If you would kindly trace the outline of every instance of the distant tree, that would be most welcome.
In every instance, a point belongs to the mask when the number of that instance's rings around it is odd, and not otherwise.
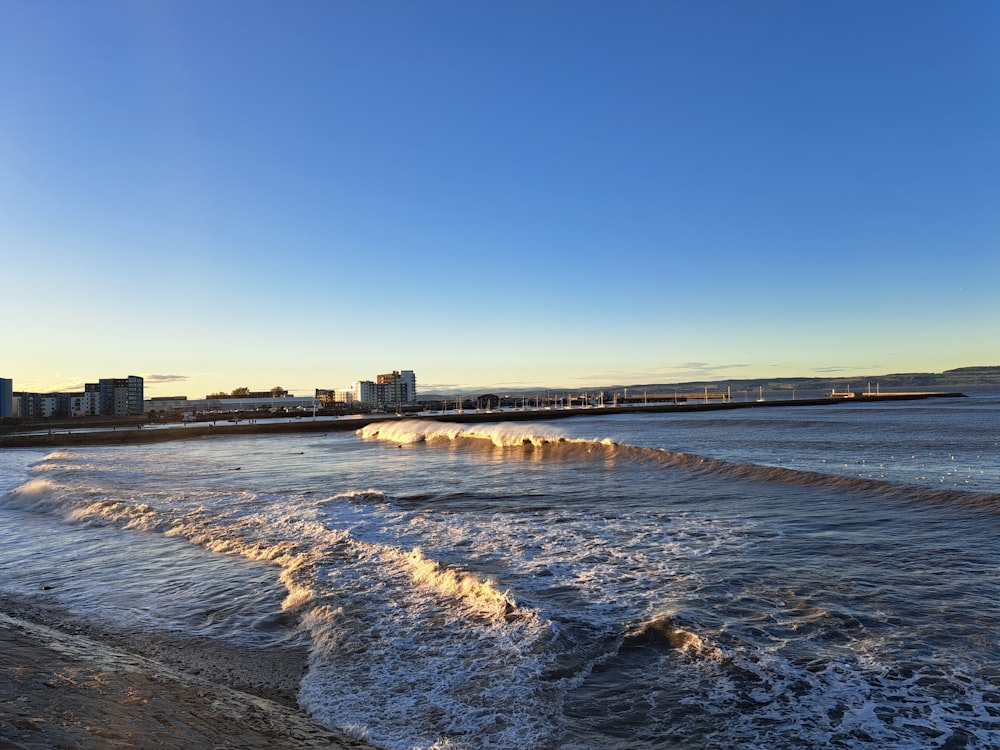
[[[233,398],[245,398],[249,397],[250,393],[250,389],[247,387],[239,387],[234,389],[231,394]]]
[[[274,386],[270,391],[270,395],[275,398],[282,398],[288,396],[288,391],[280,386]]]
[[[219,392],[213,393],[208,395],[207,398],[210,399],[229,398],[229,394],[225,392]]]

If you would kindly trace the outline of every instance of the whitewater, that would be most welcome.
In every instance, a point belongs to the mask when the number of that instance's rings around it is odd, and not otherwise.
[[[963,399],[704,412],[586,416],[550,422],[449,423],[415,419],[373,423],[353,433],[220,437],[146,445],[0,451],[0,593],[51,603],[90,620],[170,639],[207,639],[235,649],[307,649],[309,668],[298,689],[298,704],[314,718],[388,748],[796,748],[801,746],[907,748],[992,748],[1000,741],[1000,394],[982,393]]]

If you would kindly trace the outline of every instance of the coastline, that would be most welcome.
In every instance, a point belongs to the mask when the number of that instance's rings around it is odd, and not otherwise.
[[[916,444],[893,436],[914,436],[919,440],[914,461],[905,466],[915,466],[924,452],[941,454],[940,445],[954,449],[963,467],[964,455],[978,457],[980,452],[988,459],[984,462],[969,465],[968,474],[990,472],[992,483],[999,478],[987,450],[971,453],[985,439],[988,447],[994,441],[997,397],[978,405],[975,399],[890,404],[883,408],[848,407],[848,410],[829,411],[826,407],[786,412],[734,412],[667,416],[622,417],[618,419],[590,419],[562,423],[512,423],[511,425],[484,425],[486,429],[500,426],[506,431],[544,436],[555,426],[570,440],[581,436],[592,443],[598,437],[617,440],[600,454],[586,447],[586,453],[573,445],[511,452],[502,456],[488,446],[483,453],[457,437],[457,450],[441,450],[443,446],[419,451],[398,451],[394,443],[364,445],[349,434],[325,437],[313,435],[175,443],[125,449],[105,448],[59,450],[39,463],[41,451],[0,451],[11,485],[27,470],[53,487],[45,490],[45,497],[57,495],[66,501],[43,506],[46,511],[58,509],[54,550],[81,550],[76,540],[85,536],[59,533],[60,515],[81,506],[97,486],[109,502],[120,502],[141,510],[148,503],[150,507],[163,507],[170,512],[159,512],[157,523],[146,528],[169,528],[170,518],[187,515],[187,508],[203,508],[218,518],[226,518],[227,508],[232,505],[232,490],[242,488],[269,499],[259,509],[273,508],[276,512],[259,513],[267,528],[281,528],[289,521],[287,532],[259,535],[231,534],[233,523],[225,522],[211,526],[211,539],[232,539],[244,543],[266,543],[269,547],[286,543],[327,552],[331,539],[326,534],[306,535],[298,522],[309,517],[301,511],[316,504],[326,509],[334,496],[337,510],[328,516],[338,526],[345,520],[364,533],[363,544],[377,544],[394,554],[423,542],[427,551],[421,558],[454,564],[468,559],[466,551],[472,547],[481,556],[501,560],[502,566],[477,568],[480,579],[509,581],[518,602],[548,602],[542,597],[550,591],[561,593],[551,586],[552,575],[534,575],[534,570],[558,571],[560,580],[581,580],[583,575],[592,575],[613,533],[621,548],[635,550],[626,560],[627,565],[610,564],[596,571],[594,587],[558,601],[563,608],[548,605],[548,611],[564,613],[567,620],[577,617],[596,633],[620,634],[625,647],[618,670],[611,674],[617,683],[639,686],[621,703],[626,709],[613,725],[609,722],[606,736],[627,738],[654,725],[627,710],[652,692],[636,675],[640,670],[631,671],[637,632],[662,625],[659,616],[647,617],[646,603],[652,600],[647,580],[663,581],[662,589],[668,598],[676,591],[690,592],[694,603],[690,611],[707,611],[711,619],[716,611],[728,612],[727,601],[743,602],[732,598],[731,590],[740,591],[745,570],[762,571],[762,576],[774,581],[766,596],[760,597],[759,617],[742,619],[742,611],[733,619],[747,623],[747,633],[754,637],[759,632],[752,628],[772,611],[774,596],[771,592],[787,591],[786,579],[774,565],[774,560],[811,561],[815,543],[814,529],[824,536],[844,517],[844,529],[863,528],[872,532],[850,545],[830,545],[830,554],[816,563],[814,580],[804,582],[822,591],[830,569],[841,575],[851,572],[837,567],[837,559],[842,556],[857,559],[856,555],[843,555],[843,549],[871,550],[871,557],[860,555],[858,567],[887,559],[883,569],[894,576],[893,556],[880,546],[885,527],[879,521],[887,518],[894,532],[901,518],[911,519],[909,527],[914,533],[913,544],[901,551],[898,559],[916,562],[905,567],[913,570],[916,587],[901,593],[904,610],[899,612],[902,625],[899,629],[902,659],[890,659],[884,669],[911,664],[912,652],[906,650],[907,628],[915,621],[924,626],[925,621],[904,608],[909,600],[921,601],[921,560],[925,558],[923,544],[943,527],[944,547],[948,539],[979,528],[983,519],[977,510],[973,517],[948,510],[945,503],[924,503],[922,498],[903,498],[900,495],[885,501],[868,495],[867,489],[835,479],[817,486],[812,482],[761,481],[765,473],[748,473],[738,466],[736,472],[689,471],[683,465],[659,470],[651,460],[636,460],[629,446],[648,445],[648,456],[659,450],[667,450],[685,438],[685,432],[705,432],[696,445],[682,445],[680,449],[691,450],[696,459],[702,445],[734,445],[741,453],[757,447],[747,456],[752,465],[762,456],[765,463],[775,456],[792,469],[808,469],[810,460],[845,457],[843,468],[851,474],[869,471],[865,468],[855,469],[854,456],[876,455],[883,447],[898,453],[898,447]],[[90,609],[90,602],[100,598],[59,595],[59,580],[68,583],[70,578],[91,580],[84,568],[58,563],[62,556],[40,555],[43,566],[38,577],[21,579],[16,561],[38,552],[43,536],[30,532],[31,524],[18,522],[27,512],[34,514],[34,504],[13,503],[11,530],[22,527],[30,530],[11,539],[23,540],[27,554],[11,558],[12,584],[18,583],[14,600],[0,594],[0,648],[8,655],[0,669],[0,747],[158,747],[163,732],[165,736],[184,736],[178,747],[257,747],[260,726],[282,735],[271,734],[269,747],[315,747],[288,728],[281,728],[258,704],[238,709],[248,718],[232,718],[233,714],[221,714],[219,706],[226,707],[226,698],[215,698],[200,682],[192,686],[179,682],[170,672],[192,675],[216,685],[221,681],[227,688],[233,688],[232,676],[228,680],[196,672],[195,669],[204,669],[203,658],[186,649],[191,639],[163,645],[163,653],[148,652],[147,646],[116,646],[116,637],[134,637],[140,634],[125,632],[141,625],[126,626],[115,636],[96,629],[92,620],[52,606],[58,601],[83,603],[80,613]],[[517,715],[508,719],[505,706],[518,710],[537,695],[529,692],[501,692],[501,686],[522,684],[493,677],[508,674],[502,670],[482,668],[473,656],[481,652],[480,643],[490,646],[489,653],[502,656],[501,666],[520,663],[507,656],[492,633],[459,639],[457,645],[450,640],[455,629],[450,623],[457,621],[462,625],[470,618],[464,600],[446,602],[447,609],[431,613],[448,624],[450,632],[441,633],[431,630],[425,643],[417,638],[429,632],[414,618],[417,625],[397,619],[398,603],[405,600],[393,590],[387,595],[388,583],[400,577],[405,586],[412,585],[408,576],[399,576],[397,569],[386,570],[381,554],[371,556],[373,563],[348,570],[349,560],[363,547],[345,544],[345,554],[322,559],[323,568],[317,565],[315,575],[310,572],[310,581],[340,576],[335,594],[323,592],[324,598],[341,598],[345,617],[357,618],[366,629],[357,628],[353,620],[342,632],[358,633],[359,637],[347,636],[325,646],[314,663],[329,668],[329,673],[312,673],[301,699],[314,715],[335,726],[351,719],[375,731],[386,731],[377,737],[384,742],[398,741],[427,714],[415,710],[412,714],[385,709],[392,704],[377,702],[377,696],[400,695],[404,701],[413,696],[418,700],[430,693],[426,686],[438,691],[437,676],[456,675],[459,679],[452,683],[464,686],[464,674],[470,674],[476,689],[485,684],[491,695],[500,694],[502,704],[485,715],[502,716],[509,724],[496,723],[501,728],[514,725]],[[893,699],[916,682],[906,673],[901,687],[882,681],[881,671],[861,672],[866,666],[840,660],[836,653],[826,662],[833,680],[816,684],[807,699],[787,707],[788,720],[770,735],[780,743],[783,735],[793,737],[787,742],[821,742],[828,725],[822,724],[816,733],[797,734],[796,715],[811,717],[810,707],[849,704],[855,697],[877,703],[885,696],[886,711],[892,716]],[[706,723],[712,733],[711,714],[718,716],[715,706],[735,705],[730,715],[722,715],[729,724],[742,727],[743,707],[754,705],[750,697],[738,704],[714,703],[716,680],[699,693],[696,688],[672,696],[688,698],[682,705],[704,705],[709,707],[708,721],[685,723],[694,712],[670,714],[666,732],[655,740],[670,744],[670,739],[688,735],[688,727],[696,729]],[[662,661],[685,661],[694,656],[717,654],[713,621],[694,618],[676,621],[677,628],[693,633],[707,645],[702,653],[675,648],[657,629],[651,652],[642,638],[642,652]],[[988,731],[965,706],[976,706],[980,716],[987,710],[992,697],[976,683],[949,703],[950,692],[943,701],[951,713],[940,722],[944,732],[953,727],[956,736],[972,725],[972,731]],[[577,717],[603,716],[607,703],[600,700],[605,694],[600,678],[565,703],[568,730],[559,735],[578,739],[580,724],[573,724]],[[751,526],[737,520],[722,529],[723,533],[699,537],[697,549],[674,542],[705,534],[705,519],[754,517],[743,508],[770,514],[779,497],[784,504],[780,520],[784,527],[757,523],[760,535],[750,537],[745,530]],[[837,595],[826,609],[833,612],[830,622],[832,648],[857,634],[855,621],[844,626],[837,612],[849,611],[854,614],[853,604],[870,593],[863,587],[849,603]],[[794,668],[807,684],[818,658],[794,664],[779,660],[775,674],[769,664],[738,662],[738,668],[751,667],[746,673],[776,675],[774,683],[781,691],[782,677]],[[266,638],[266,642],[299,647],[298,657],[282,649],[282,658],[293,683],[301,667],[303,638],[285,636],[285,624],[294,626],[296,618],[289,614],[275,638]],[[393,463],[408,470],[399,472],[398,485],[411,494],[403,495],[407,502],[396,503],[399,494],[389,481],[379,480],[373,486],[355,480],[380,475],[378,472]],[[724,554],[703,554],[712,563],[678,586],[674,570],[683,570],[701,549],[721,550]],[[408,654],[383,672],[388,679],[378,682],[353,668],[359,663],[363,669],[367,661],[366,657],[379,656],[372,664],[388,661],[400,652]],[[935,673],[925,680],[931,687],[918,686],[904,693],[907,705],[937,706],[933,690]],[[650,681],[651,688],[695,682],[686,678],[687,669],[654,674]],[[961,666],[954,669],[959,682],[971,676],[976,666],[965,667],[961,656],[969,650],[960,638],[955,639],[955,650],[947,655]],[[385,634],[386,642],[397,647],[396,633],[406,637],[406,644],[420,643],[420,649],[380,648],[378,654],[371,650],[372,639],[363,634],[377,633],[376,641]],[[713,600],[693,599],[701,596],[703,579],[736,581],[732,589],[718,590]],[[863,681],[858,692],[850,692],[846,698],[836,677],[849,668]],[[459,426],[393,422],[402,430],[425,430],[429,435],[444,428],[449,434],[462,431]],[[261,463],[243,464],[243,472],[222,475],[225,492],[213,478],[221,475],[217,470],[242,463],[244,455],[256,455]],[[145,554],[117,558],[126,565],[106,565],[104,569],[119,575],[132,568],[131,561],[145,559]],[[773,716],[766,705],[753,717],[755,731],[758,726],[771,728]],[[539,711],[530,726],[562,726],[550,720],[558,712]],[[660,560],[661,551],[676,549],[676,557],[648,569],[640,567],[646,560]],[[548,558],[537,555],[536,551],[552,541],[566,540],[564,549],[557,548]],[[361,486],[384,492],[388,502],[374,495],[360,494],[360,503],[349,490]],[[510,563],[502,556],[509,549],[519,550],[519,539],[529,539],[525,552]],[[560,681],[563,673],[572,677],[574,673],[520,668],[519,675],[555,675]],[[172,500],[170,506],[143,495],[145,487],[156,489],[156,498],[179,498],[175,514]],[[108,645],[125,661],[112,662],[111,668],[102,664],[103,652]],[[53,638],[45,627],[69,637],[69,647],[53,648]],[[771,547],[775,537],[799,538],[801,541],[777,551]],[[961,587],[963,568],[976,570],[982,558],[971,555],[972,567],[955,566],[957,586]],[[123,618],[125,622],[165,622],[168,629],[173,621],[187,623],[187,620]],[[206,723],[218,732],[221,724],[229,723],[223,740],[207,734]],[[136,735],[116,735],[119,725],[146,732],[136,741]],[[805,630],[802,649],[813,649],[815,630]],[[434,492],[439,476],[448,482],[449,497]],[[137,653],[157,663],[128,668]],[[447,654],[459,654],[461,658],[444,661],[438,655],[439,644],[446,644]],[[427,507],[435,515],[421,526],[413,522]],[[296,477],[322,477],[323,485],[290,481]],[[86,661],[66,659],[66,649],[83,651]],[[775,639],[785,639],[785,623],[775,623]],[[726,737],[738,746],[747,736],[736,731]],[[741,560],[742,550],[752,545],[760,554]],[[432,477],[410,491],[413,475]],[[623,616],[616,602],[627,596],[630,609]],[[189,659],[196,667],[171,664],[169,658]],[[815,452],[793,450],[790,446],[816,444]],[[489,486],[499,488],[482,499],[475,492]],[[86,726],[66,725],[80,716],[88,717]],[[599,474],[581,472],[584,462],[597,467]],[[918,742],[928,734],[911,735],[900,740]],[[300,492],[314,490],[305,503],[299,503]],[[138,597],[133,603],[129,597],[123,599],[126,606],[147,603]],[[634,539],[649,539],[648,544],[629,548]],[[634,588],[617,588],[617,581],[634,582]],[[81,703],[100,691],[101,702]],[[423,471],[426,466],[436,470],[419,474],[409,470],[412,465]],[[591,601],[600,606],[599,616],[591,616]],[[456,464],[457,472],[437,472],[450,464]],[[370,454],[368,463],[357,464],[359,454]],[[243,693],[258,694],[265,688],[241,689]],[[398,533],[385,530],[397,518]],[[239,637],[237,641],[255,645],[259,640]],[[172,481],[174,477],[194,477],[194,482]],[[124,516],[119,516],[111,531],[123,526]],[[14,614],[21,622],[12,623],[2,613]],[[981,638],[987,627],[974,631],[970,637]],[[627,439],[637,434],[641,439],[654,435],[657,441]],[[119,471],[128,482],[116,487]],[[651,517],[664,522],[652,531]],[[303,441],[302,455],[296,451],[300,447],[287,441]],[[446,538],[439,530],[449,528],[446,544],[436,540]],[[401,714],[405,718],[392,727],[389,722]],[[578,540],[592,539],[592,547],[584,547]],[[780,703],[783,694],[775,691],[773,703]],[[517,625],[522,620],[505,617],[503,621]],[[883,625],[880,609],[872,620]],[[225,580],[224,576],[205,575],[208,580]],[[460,526],[454,523],[456,516],[467,516]],[[93,727],[112,727],[101,735]],[[590,481],[592,477],[608,478],[606,483]],[[159,641],[164,631],[146,637]],[[668,499],[673,504],[669,513],[663,513]],[[987,709],[976,702],[985,695]],[[515,509],[520,515],[515,524],[511,513]],[[99,619],[96,628],[107,628],[108,625]],[[350,578],[353,587],[338,585]],[[926,619],[926,627],[935,627],[933,619]],[[570,561],[579,561],[578,567],[568,568]],[[936,484],[936,475],[923,478]],[[545,497],[539,498],[543,491],[552,498],[549,503]],[[127,709],[141,712],[112,714]],[[793,563],[793,579],[800,575]],[[122,545],[114,542],[107,546],[120,549]],[[272,577],[262,570],[265,583]],[[434,657],[423,663],[425,652]],[[486,414],[467,416],[481,420]],[[160,476],[167,478],[162,484],[155,482]],[[524,681],[526,688],[532,690],[532,682]],[[968,548],[982,548],[982,541]],[[166,662],[167,676],[160,676]],[[342,747],[324,742],[319,746]],[[703,736],[690,730],[694,739]],[[929,608],[932,616],[940,607]],[[684,727],[684,734],[671,728]],[[85,692],[81,685],[90,685],[91,689]],[[428,731],[420,736],[438,736]],[[555,662],[561,667],[570,660]],[[419,607],[426,597],[416,599]],[[490,470],[483,475],[480,465]],[[867,581],[863,567],[861,581]],[[761,425],[778,429],[762,430]],[[534,643],[524,637],[519,642]],[[350,477],[349,481],[340,481],[340,477]],[[227,542],[226,549],[237,548]],[[58,703],[51,697],[59,693]],[[376,512],[368,512],[367,507],[374,507]],[[282,705],[281,697],[272,699]],[[640,569],[644,575],[632,575]],[[819,722],[826,714],[818,713]],[[891,745],[895,734],[886,741]],[[304,456],[303,458],[286,458],[286,456]],[[686,512],[696,507],[697,513]],[[446,518],[447,527],[439,519]],[[346,731],[354,731],[349,723]]]
[[[123,426],[119,429],[88,429],[86,424],[39,434],[45,425],[35,425],[22,431],[14,430],[0,433],[0,448],[42,448],[78,445],[124,445],[204,438],[223,435],[251,435],[353,431],[375,422],[413,418],[454,423],[551,420],[585,416],[605,416],[630,413],[677,413],[739,409],[779,408],[917,400],[932,398],[964,398],[965,394],[958,392],[911,392],[893,394],[867,395],[857,398],[832,397],[744,402],[700,403],[663,403],[647,405],[625,405],[605,407],[581,407],[565,409],[531,409],[507,411],[478,411],[443,413],[415,413],[316,420],[307,418],[298,418],[283,422],[270,422],[210,425],[202,423],[183,424],[175,427],[152,427],[144,429],[139,425]]]
[[[246,652],[206,643],[198,644],[153,634],[103,633],[69,613],[23,598],[0,595],[0,715],[0,746],[28,750],[56,747],[86,750],[113,747],[139,747],[166,750],[188,750],[193,747],[264,749],[278,747],[291,749],[376,750],[374,746],[312,721],[295,704],[294,693],[305,667],[304,649],[269,654]]]

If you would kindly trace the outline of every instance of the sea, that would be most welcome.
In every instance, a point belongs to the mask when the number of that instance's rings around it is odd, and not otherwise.
[[[0,592],[55,603],[83,620],[254,649],[309,648],[308,671],[299,689],[298,703],[314,718],[388,749],[899,748],[1000,748],[1000,392],[975,392],[964,398],[656,413],[623,413],[597,408],[566,419],[503,422],[485,411],[480,422],[457,424],[417,418],[371,424],[357,431],[206,438],[142,445],[0,450]]]

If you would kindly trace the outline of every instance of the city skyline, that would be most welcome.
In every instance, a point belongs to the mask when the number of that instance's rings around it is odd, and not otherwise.
[[[723,378],[719,377],[657,382],[649,381],[609,381],[578,388],[552,383],[545,383],[534,386],[515,386],[498,390],[519,394],[548,392],[558,393],[585,392],[611,388],[626,388],[653,386],[707,386],[711,389],[714,382],[719,388],[737,382],[749,384],[755,381],[766,388],[782,382],[778,387],[787,388],[789,382],[799,381],[806,387],[814,381],[819,384],[855,380],[859,383],[867,379],[869,388],[881,378],[888,381],[922,379],[926,376],[945,376],[947,385],[978,385],[993,383],[1000,375],[1000,365],[961,365],[937,371],[877,372],[794,374],[770,378]],[[331,396],[338,391],[356,392],[359,386],[376,386],[375,381],[362,378],[353,380],[349,386],[318,386],[289,389],[279,385],[261,389],[243,385],[202,394],[174,392],[170,395],[149,394],[150,399],[169,400],[173,399],[208,400],[219,398],[259,398],[268,391],[282,391],[279,397],[314,398]],[[481,395],[497,388],[493,386],[461,386],[414,383],[421,397],[432,397],[440,395]],[[13,394],[26,393],[32,395],[77,395],[86,388],[92,388],[93,383],[68,384],[58,388],[43,390],[19,386],[14,380],[0,377],[0,382],[11,383]],[[143,383],[156,382],[156,374],[149,376],[136,375]],[[375,377],[380,381],[388,375],[381,374]],[[250,396],[238,395],[239,391],[246,391]],[[413,370],[402,373],[413,376]],[[400,375],[398,370],[391,375]]]
[[[100,1],[84,4],[9,3],[0,33],[0,239],[5,279],[0,370],[20,391],[65,391],[97,372],[138,372],[149,396],[202,395],[243,386],[301,391],[345,386],[360,377],[404,365],[420,374],[420,389],[580,388],[611,384],[913,372],[995,364],[1000,302],[1000,146],[1000,7],[993,3],[673,3],[517,2],[504,4],[303,2],[291,6],[251,2],[142,4]]]

